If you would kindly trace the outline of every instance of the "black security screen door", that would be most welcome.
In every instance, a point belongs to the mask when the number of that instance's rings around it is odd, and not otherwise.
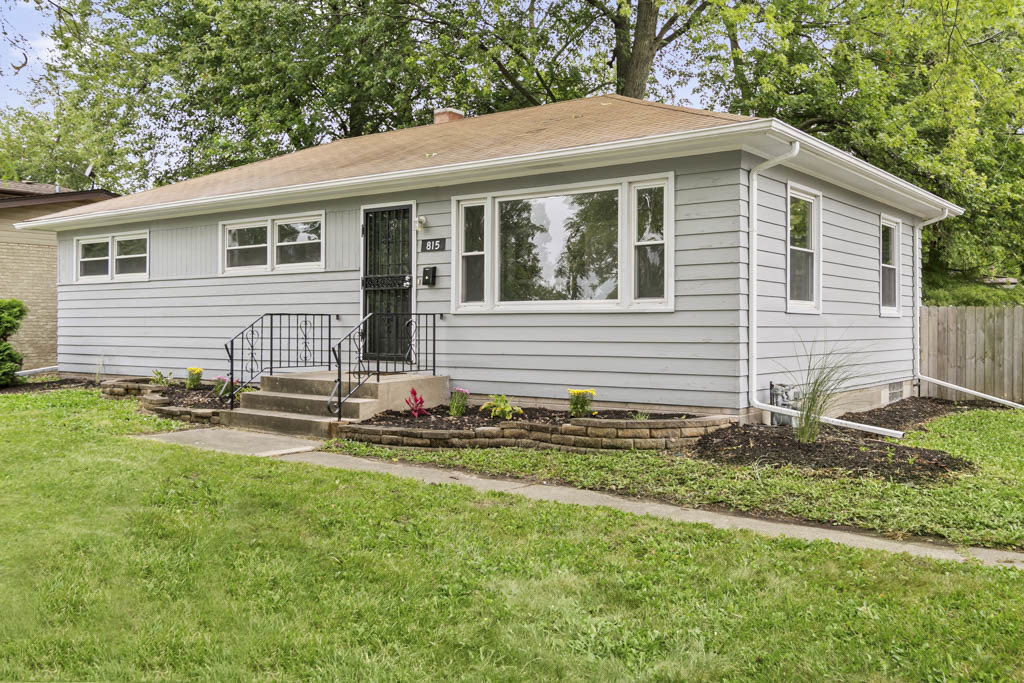
[[[410,352],[409,335],[410,331],[412,282],[412,206],[398,206],[364,211],[364,273],[362,284],[364,303],[363,314],[373,313],[368,323],[365,356],[369,359],[392,360],[404,360]]]

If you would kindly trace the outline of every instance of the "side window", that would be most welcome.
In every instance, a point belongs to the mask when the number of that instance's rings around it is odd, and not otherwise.
[[[899,314],[899,308],[899,223],[885,221],[881,224],[880,247],[880,292],[882,312],[888,314]]]
[[[110,274],[110,240],[108,236],[103,238],[83,240],[78,242],[78,279],[99,278],[108,279]]]
[[[115,254],[115,277],[120,276],[145,276],[148,271],[148,235],[132,235],[128,236],[114,236]]]
[[[275,221],[275,237],[276,243],[275,266],[286,266],[318,264],[322,263],[322,229],[321,220],[317,217],[280,220]]]
[[[818,288],[817,283],[819,278],[817,252],[820,247],[818,243],[820,239],[818,212],[818,197],[791,191],[789,196],[788,215],[788,288],[789,310],[816,312],[818,305],[817,296]]]
[[[666,289],[665,196],[666,189],[664,185],[634,187],[633,191],[635,228],[634,233],[635,299],[664,299]]]
[[[485,233],[486,229],[485,214],[486,206],[482,204],[464,204],[461,209],[461,303],[480,303],[485,301]]]
[[[232,226],[225,228],[225,270],[244,268],[265,268],[268,264],[268,232],[266,223]]]

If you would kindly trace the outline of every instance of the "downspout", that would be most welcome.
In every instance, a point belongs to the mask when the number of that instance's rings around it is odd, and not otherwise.
[[[914,231],[914,250],[915,282],[913,324],[913,360],[914,376],[919,382],[923,381],[971,395],[1013,408],[1024,409],[1024,405],[969,389],[940,380],[925,376],[921,373],[920,362],[920,309],[922,292],[921,281],[923,273],[923,265],[921,261],[921,240],[923,228],[927,226],[945,219],[950,215],[948,209],[944,209],[940,215],[916,225]]]
[[[800,143],[794,140],[789,151],[777,157],[765,161],[755,166],[749,171],[748,190],[748,374],[748,400],[751,407],[777,414],[799,417],[799,411],[763,403],[758,398],[757,338],[758,252],[758,180],[760,172],[794,158],[800,153]],[[826,417],[822,417],[822,422],[833,425],[896,438],[903,438],[903,432]]]

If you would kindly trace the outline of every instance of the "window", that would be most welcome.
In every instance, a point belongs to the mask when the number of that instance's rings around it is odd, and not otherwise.
[[[880,301],[883,314],[898,315],[899,311],[898,271],[899,267],[899,223],[883,221],[881,225],[880,248]]]
[[[310,218],[281,220],[275,221],[276,247],[276,265],[282,266],[297,265],[320,264],[322,253],[322,224],[320,218]]]
[[[148,232],[112,235],[80,239],[76,243],[77,256],[78,260],[77,279],[81,281],[139,280],[148,278]]]
[[[818,312],[818,284],[820,277],[818,261],[819,235],[818,196],[795,191],[791,188],[789,193],[788,210],[788,311],[793,312]]]
[[[635,252],[634,257],[636,282],[635,289],[637,299],[663,299],[665,290],[665,189],[663,185],[638,187],[633,188],[635,232]]]
[[[267,239],[267,226],[262,224],[226,228],[226,258],[225,265],[226,269],[249,268],[262,268],[268,266]]]
[[[516,193],[505,193],[453,202],[458,221],[453,252],[453,274],[458,284],[453,288],[453,307],[463,310],[557,311],[640,309],[665,310],[672,305],[671,234],[670,175],[651,179],[635,179]]]
[[[83,240],[79,242],[79,266],[78,273],[79,279],[96,278],[109,279],[110,243],[109,236],[101,239],[89,240]]]
[[[462,264],[461,301],[465,303],[484,303],[485,276],[485,224],[486,206],[482,204],[469,204],[462,207],[462,233],[461,237],[462,251]]]
[[[305,271],[324,268],[324,213],[307,215],[270,217],[223,224],[223,270],[225,274],[251,274],[255,272],[286,271]]]

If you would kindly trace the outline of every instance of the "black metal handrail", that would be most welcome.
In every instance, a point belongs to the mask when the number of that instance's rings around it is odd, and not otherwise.
[[[342,406],[364,384],[372,377],[403,372],[428,372],[436,375],[436,339],[437,321],[441,314],[427,313],[410,314],[404,313],[368,313],[332,348],[333,361],[337,368],[337,380],[328,402],[328,410],[342,419]]]
[[[229,394],[229,407],[234,410],[236,395],[264,374],[273,375],[275,370],[286,369],[324,367],[329,370],[333,368],[333,314],[291,313],[266,313],[260,317],[225,344],[229,365],[228,381],[221,390]]]

